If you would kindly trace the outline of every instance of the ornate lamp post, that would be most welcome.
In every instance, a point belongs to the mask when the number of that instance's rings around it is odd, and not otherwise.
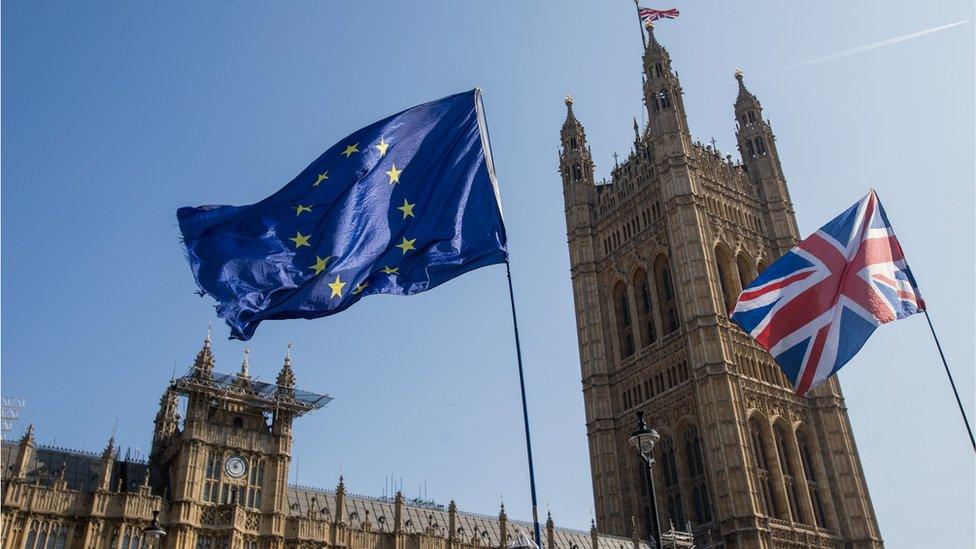
[[[149,526],[143,529],[142,532],[147,543],[147,547],[151,548],[161,543],[162,538],[166,535],[166,531],[161,527],[158,521],[159,510],[153,510],[153,518]]]
[[[649,429],[644,420],[644,411],[637,411],[637,429],[630,434],[629,442],[637,448],[642,458],[646,461],[648,470],[648,481],[650,485],[651,493],[651,506],[654,522],[654,540],[656,548],[663,548],[662,544],[660,524],[658,515],[656,493],[653,475],[653,465],[655,461],[653,457],[653,448],[660,438],[659,434],[654,429]]]

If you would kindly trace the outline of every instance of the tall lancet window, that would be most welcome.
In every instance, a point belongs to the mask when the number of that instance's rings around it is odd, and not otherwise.
[[[684,433],[684,446],[686,466],[691,494],[695,521],[698,524],[705,524],[712,521],[712,514],[710,498],[707,482],[704,456],[701,444],[701,439],[695,427],[688,427]]]
[[[797,431],[798,446],[808,489],[815,517],[814,518],[818,527],[826,527],[826,515],[823,500],[820,489],[820,482],[814,466],[813,453],[806,435],[803,431]]]
[[[749,421],[749,428],[755,466],[755,472],[760,510],[767,517],[780,517],[780,513],[774,500],[770,485],[770,474],[769,463],[763,437],[763,430],[758,420],[754,418]]]
[[[635,348],[632,322],[626,285],[622,282],[618,282],[614,287],[613,294],[613,300],[615,308],[618,342],[620,357],[621,359],[626,358],[634,354]]]
[[[653,343],[657,340],[657,335],[654,322],[653,303],[647,272],[640,268],[634,275],[633,284],[636,294],[635,296],[638,303],[638,321],[640,333],[640,342],[643,347]]]

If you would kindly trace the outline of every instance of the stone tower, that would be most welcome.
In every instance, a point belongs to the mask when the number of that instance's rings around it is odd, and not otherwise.
[[[248,351],[244,356],[239,373],[223,374],[215,372],[209,335],[189,373],[173,382],[164,392],[156,418],[149,467],[166,485],[160,488],[170,502],[165,518],[168,545],[174,547],[242,548],[283,547],[288,510],[285,499],[292,442],[293,418],[323,406],[331,398],[304,392],[297,395],[289,350],[274,385],[251,379]],[[185,399],[186,415],[180,430],[177,404],[179,396]]]
[[[770,123],[762,118],[760,101],[746,89],[741,72],[735,74],[740,87],[734,107],[741,162],[691,138],[679,79],[668,52],[650,31],[643,57],[644,89],[649,124],[643,129],[635,124],[635,140],[629,155],[612,169],[610,180],[597,182],[585,131],[568,97],[559,158],[562,179],[596,512],[600,531],[627,536],[634,515],[645,537],[653,533],[653,505],[658,508],[662,526],[691,524],[698,544],[708,547],[831,547],[876,548],[883,546],[838,382],[834,379],[806,398],[798,398],[772,358],[729,320],[728,313],[743,286],[798,240],[798,230]],[[639,410],[662,436],[654,451],[657,501],[653,503],[645,465],[628,441]]]

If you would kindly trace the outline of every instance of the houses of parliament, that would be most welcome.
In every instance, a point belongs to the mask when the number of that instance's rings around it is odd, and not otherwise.
[[[728,319],[742,287],[799,240],[794,212],[771,126],[757,97],[747,89],[741,70],[735,73],[738,89],[733,108],[740,162],[692,140],[679,79],[670,56],[650,30],[643,57],[643,97],[649,121],[643,129],[634,122],[634,142],[628,157],[612,168],[610,180],[597,181],[583,123],[575,115],[573,100],[567,96],[559,157],[579,345],[587,431],[597,523],[602,532],[626,534],[635,516],[644,533],[652,529],[653,509],[645,465],[628,441],[638,410],[662,436],[655,450],[656,505],[663,524],[691,524],[696,543],[706,547],[818,547],[877,548],[883,545],[839,383],[835,377],[806,398],[798,398],[771,356]]]
[[[643,55],[644,99],[650,120],[644,129],[634,123],[634,150],[612,170],[610,181],[596,181],[586,134],[569,98],[562,128],[559,172],[563,187],[596,518],[588,531],[557,528],[551,516],[543,528],[543,549],[649,549],[655,508],[665,532],[663,546],[671,548],[879,548],[883,546],[838,382],[834,379],[806,398],[798,398],[769,355],[730,322],[726,314],[743,285],[798,240],[797,226],[770,124],[740,74],[734,109],[741,162],[691,140],[679,79],[668,54],[651,32]],[[455,504],[350,494],[341,478],[332,490],[289,485],[293,421],[324,406],[331,398],[299,389],[290,357],[286,356],[273,384],[252,378],[247,356],[235,373],[219,373],[208,336],[186,373],[164,388],[155,418],[148,460],[121,458],[114,437],[96,454],[40,445],[32,425],[19,441],[2,442],[2,549],[285,549],[505,549],[533,526],[508,518],[504,506],[493,516],[461,512]],[[662,437],[654,450],[654,491],[650,490],[647,468],[627,439],[641,410]],[[166,533],[161,539],[146,534],[155,517]]]

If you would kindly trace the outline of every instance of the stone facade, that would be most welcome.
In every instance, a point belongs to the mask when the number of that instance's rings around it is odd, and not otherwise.
[[[2,443],[2,549],[140,549],[154,545],[143,533],[156,511],[166,534],[160,546],[177,549],[269,549],[290,548],[347,549],[449,549],[506,548],[517,535],[532,533],[532,524],[508,519],[503,505],[497,517],[460,512],[452,501],[446,507],[429,501],[407,500],[399,493],[388,499],[348,494],[341,476],[334,491],[287,485],[294,419],[323,406],[331,398],[297,390],[290,358],[286,358],[274,384],[251,380],[247,356],[237,374],[218,374],[208,337],[187,375],[173,381],[164,392],[155,418],[151,453],[147,462],[118,457],[114,436],[100,454],[37,445],[33,425],[18,443]],[[588,532],[555,527],[551,515],[543,528],[544,549],[650,549],[630,531],[629,537],[599,536],[594,525]],[[667,536],[666,547],[685,548],[691,546],[690,536],[672,530]]]
[[[740,162],[692,139],[684,107],[681,85],[668,53],[651,31],[643,56],[644,98],[649,120],[642,130],[634,120],[634,143],[629,155],[613,167],[610,180],[597,182],[584,128],[574,113],[572,98],[566,98],[567,116],[562,128],[558,168],[562,179],[597,524],[601,532],[622,535],[630,529],[630,516],[638,516],[643,535],[652,529],[652,503],[644,466],[628,440],[639,409],[662,437],[655,449],[656,504],[663,524],[691,522],[699,547],[827,547],[878,548],[883,546],[840,388],[835,378],[806,398],[797,397],[771,357],[727,318],[742,287],[798,240],[798,231],[773,132],[756,96],[746,89],[741,72],[737,72],[738,94],[734,106]]]

